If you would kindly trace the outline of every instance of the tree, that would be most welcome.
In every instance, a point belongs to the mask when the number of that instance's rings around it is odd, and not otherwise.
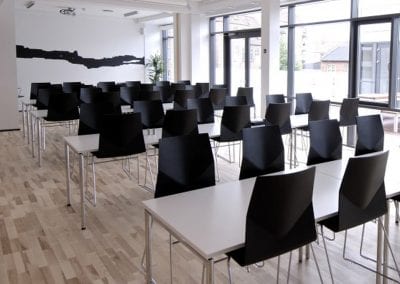
[[[153,84],[159,81],[160,81],[162,75],[164,70],[163,62],[162,58],[160,54],[153,54],[155,55],[151,55],[147,61],[146,66],[148,69],[148,75],[149,79]]]

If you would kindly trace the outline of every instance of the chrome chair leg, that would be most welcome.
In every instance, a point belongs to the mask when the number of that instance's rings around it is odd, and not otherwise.
[[[292,251],[290,251],[289,256],[288,270],[287,275],[287,284],[289,284],[290,275],[291,265],[292,255]]]
[[[214,147],[215,163],[215,167],[217,175],[217,181],[220,181],[220,177],[218,163],[218,154],[219,144],[219,142],[217,146],[217,143],[214,139],[213,144],[214,142]]]
[[[399,216],[400,218],[399,213],[399,203],[398,201],[394,201],[395,209],[395,223],[398,224],[399,224],[399,218],[400,220]]]
[[[173,275],[172,258],[172,237],[170,233],[169,235],[169,250],[170,266],[170,283],[172,284],[173,282]]]
[[[318,274],[320,278],[321,283],[324,283],[322,277],[322,276],[318,263],[314,250],[312,243],[309,244],[309,245],[311,249],[312,253],[316,266]]]
[[[92,156],[92,168],[93,184],[93,205],[96,206],[97,198],[96,184],[96,180],[95,167],[94,156]]]
[[[227,264],[228,276],[229,284],[232,284],[232,280],[231,267],[230,262],[230,258],[229,256],[227,260]],[[203,266],[203,275],[204,273],[204,264]]]
[[[326,245],[325,237],[323,231],[323,227],[321,224],[321,232],[323,244],[324,249],[327,260],[327,262],[328,266],[331,279],[332,283],[333,284],[334,282],[333,274],[332,271],[330,262],[328,253]]]
[[[280,270],[280,256],[278,256],[277,269],[276,283],[279,284]]]

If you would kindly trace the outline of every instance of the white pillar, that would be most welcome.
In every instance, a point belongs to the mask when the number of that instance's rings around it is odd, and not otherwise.
[[[193,84],[199,82],[209,82],[209,43],[209,18],[201,15],[192,14],[191,29],[191,41],[192,59],[191,68],[192,66],[191,75],[192,73],[191,79]]]
[[[175,71],[175,80],[190,80],[192,75],[191,72],[191,59],[192,55],[191,48],[191,18],[189,14],[174,14],[174,37]]]
[[[17,98],[17,83],[16,60],[15,20],[15,4],[14,0],[0,0],[0,130],[19,129],[18,121]]]
[[[264,115],[265,111],[265,95],[271,93],[276,93],[280,87],[276,85],[279,81],[279,56],[280,48],[279,50],[280,34],[280,0],[269,0],[267,1],[261,1],[262,5],[262,27],[261,29],[262,45],[261,83],[261,102],[255,102],[262,106],[261,107],[259,115]]]

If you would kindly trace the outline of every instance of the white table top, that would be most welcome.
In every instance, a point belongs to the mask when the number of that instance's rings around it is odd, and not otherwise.
[[[64,137],[64,140],[74,152],[79,153],[83,153],[92,152],[98,150],[99,144],[99,134],[92,134],[90,135],[77,135]],[[220,131],[220,123],[210,123],[208,124],[198,124],[199,133],[208,133],[210,137],[215,137],[219,135]],[[151,145],[159,143],[159,139],[161,139],[162,131],[161,127],[154,130],[154,134],[147,135],[147,129],[143,130],[144,136],[144,140],[146,145]],[[153,133],[153,129],[149,132]]]
[[[215,257],[241,247],[244,243],[246,215],[255,179],[251,178],[245,180],[235,181],[185,193],[144,201],[144,207],[174,234],[207,259]],[[314,211],[316,222],[335,215],[338,208],[338,195],[342,176],[347,160],[338,160],[316,166],[316,173],[314,185],[313,200]],[[386,186],[388,193],[400,192],[398,188]]]

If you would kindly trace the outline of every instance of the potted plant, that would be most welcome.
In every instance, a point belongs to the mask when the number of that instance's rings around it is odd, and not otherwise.
[[[155,55],[151,55],[147,61],[146,66],[148,69],[148,77],[150,81],[154,84],[160,80],[164,70],[163,62],[162,58],[160,54],[153,54]]]

